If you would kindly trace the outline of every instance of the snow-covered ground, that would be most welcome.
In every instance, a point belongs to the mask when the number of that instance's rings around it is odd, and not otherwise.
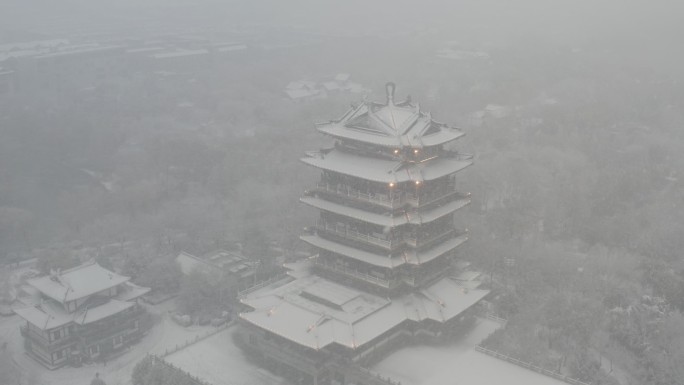
[[[473,347],[501,325],[493,321],[478,318],[477,326],[467,335],[450,346],[413,346],[402,349],[392,354],[372,368],[373,371],[404,385],[488,385],[495,384],[518,385],[565,385],[565,383],[475,351]],[[233,343],[233,334],[236,328],[230,328],[167,357],[167,361],[198,377],[214,385],[285,385],[286,381],[257,366],[245,358],[242,351]]]
[[[66,367],[51,371],[42,366],[24,353],[23,340],[19,332],[19,327],[24,321],[16,315],[9,317],[0,317],[0,343],[6,342],[15,364],[24,373],[29,373],[42,385],[62,385],[89,384],[97,371],[101,377],[109,385],[130,385],[130,375],[133,368],[147,353],[158,354],[163,354],[166,349],[170,350],[177,345],[182,345],[185,341],[194,339],[198,335],[204,335],[213,327],[193,327],[185,328],[178,325],[171,320],[168,311],[173,308],[173,300],[159,305],[147,307],[148,311],[161,315],[161,322],[156,324],[139,343],[131,347],[129,351],[107,362],[106,367],[101,363],[88,365],[78,368]]]
[[[167,361],[189,373],[202,379],[214,385],[289,385],[287,381],[277,376],[247,360],[241,349],[233,343],[233,336],[236,327],[231,327],[217,334],[166,357]]]
[[[518,385],[565,385],[559,381],[475,351],[473,347],[501,325],[489,320],[479,319],[476,327],[467,335],[450,346],[410,346],[395,352],[373,367],[373,371],[406,385],[486,385],[495,384]],[[24,354],[22,339],[18,330],[23,321],[18,316],[0,317],[0,342],[7,342],[15,364],[25,373],[32,373],[41,385],[59,385],[88,384],[97,371],[108,385],[130,385],[130,373],[135,364],[148,353],[161,354],[166,350],[207,332],[209,328],[184,328],[171,321],[167,309],[173,304],[162,304],[149,310],[162,316],[162,320],[136,345],[124,354],[108,362],[106,366],[98,364],[76,368],[67,367],[53,371],[49,371]],[[247,360],[243,353],[233,342],[234,326],[166,357],[167,361],[215,385],[288,385],[287,381],[272,374]]]
[[[456,342],[450,346],[412,346],[404,348],[392,354],[370,369],[384,377],[389,377],[395,381],[400,381],[402,385],[490,385],[494,384],[517,385],[565,385],[565,383],[498,359],[476,351],[473,347],[501,325],[492,321],[479,318],[476,327],[460,341]]]

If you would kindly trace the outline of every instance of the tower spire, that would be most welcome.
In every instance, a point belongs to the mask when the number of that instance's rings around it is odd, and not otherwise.
[[[387,105],[390,106],[394,105],[394,94],[396,86],[394,82],[389,82],[387,83],[386,84],[386,89]]]

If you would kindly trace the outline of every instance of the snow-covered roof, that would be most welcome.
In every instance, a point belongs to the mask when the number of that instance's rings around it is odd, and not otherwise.
[[[65,325],[73,321],[72,315],[67,313],[57,305],[45,302],[38,306],[32,306],[24,308],[15,308],[14,312],[25,320],[41,330],[48,330]]]
[[[409,163],[398,160],[390,160],[366,157],[339,150],[334,149],[318,152],[310,152],[308,157],[301,159],[304,163],[318,168],[348,175],[375,182],[390,183],[396,183],[412,181],[427,181],[437,179],[457,172],[471,165],[473,161],[443,156],[419,163]]]
[[[391,257],[389,254],[383,255],[365,251],[342,244],[322,237],[318,235],[304,235],[299,238],[314,246],[364,262],[372,265],[389,268],[397,267],[406,264],[418,265],[429,262],[454,249],[463,243],[467,240],[467,236],[464,234],[459,236],[452,238],[426,251],[419,251],[413,250],[407,251],[400,256]]]
[[[382,255],[369,252],[338,243],[316,235],[302,235],[300,239],[316,247],[322,248],[372,265],[390,268],[396,267],[404,264],[405,260],[401,257],[395,257],[393,258],[388,255]]]
[[[41,330],[47,330],[66,325],[72,322],[82,325],[89,324],[119,313],[128,309],[135,305],[135,303],[114,299],[112,299],[102,304],[94,307],[86,306],[74,313],[69,313],[57,303],[51,300],[44,301],[36,306],[14,309],[15,313]]]
[[[214,265],[219,267],[230,273],[244,277],[250,276],[254,274],[254,270],[258,264],[258,261],[253,260],[241,254],[224,250],[217,250],[203,257]]]
[[[90,308],[87,307],[73,314],[73,321],[80,325],[84,325],[95,322],[126,310],[134,305],[134,303],[112,299],[104,304]]]
[[[59,273],[28,280],[27,283],[37,289],[44,295],[54,299],[59,303],[63,303],[82,298],[119,285],[130,280],[129,277],[122,276],[106,269],[95,263],[87,263]]]
[[[394,103],[394,84],[390,83],[387,86],[387,100],[386,104],[365,101],[358,106],[352,108],[344,114],[341,119],[316,125],[320,132],[336,137],[385,146],[421,148],[425,146],[433,146],[443,144],[459,138],[463,133],[442,123],[432,120],[431,114],[422,112],[418,104],[414,104],[409,100],[398,103]]]
[[[131,301],[136,299],[148,293],[152,289],[146,287],[139,286],[130,282],[126,282],[118,288],[118,293],[115,299],[122,301]]]
[[[478,289],[467,289],[451,278],[445,278],[421,290],[392,299],[380,297],[336,283],[314,275],[310,275],[294,280],[280,287],[254,291],[240,301],[255,310],[240,314],[242,319],[256,326],[288,339],[303,346],[318,350],[335,343],[348,348],[355,349],[360,347],[407,320],[418,322],[429,319],[441,323],[457,316],[483,298],[489,291]]]
[[[176,257],[176,262],[179,266],[183,274],[188,275],[194,271],[197,270],[205,272],[213,270],[218,267],[202,259],[183,251]]]
[[[323,210],[351,218],[385,227],[393,227],[408,224],[419,224],[431,222],[444,216],[452,213],[470,203],[470,199],[466,198],[458,199],[437,207],[429,209],[418,209],[407,212],[407,213],[394,216],[379,214],[347,206],[320,198],[309,196],[300,197],[301,202],[318,209]]]
[[[188,275],[194,270],[198,270],[201,272],[206,273],[217,270],[222,270],[241,277],[245,277],[253,275],[257,262],[241,255],[223,250],[218,250],[202,258],[200,258],[183,251],[177,256],[176,261],[179,265],[183,274]]]

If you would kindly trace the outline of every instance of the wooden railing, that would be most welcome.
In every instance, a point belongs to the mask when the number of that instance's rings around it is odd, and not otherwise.
[[[357,200],[380,205],[389,208],[398,208],[403,204],[402,200],[399,196],[393,197],[387,194],[372,194],[359,191],[361,190],[354,189],[348,186],[325,183],[317,183],[316,189],[327,192],[332,193],[336,195],[354,199]]]
[[[60,346],[66,345],[73,342],[76,336],[72,335],[64,336],[56,340],[50,341],[43,335],[29,328],[25,325],[20,326],[20,334],[25,338],[30,339],[33,343],[37,343],[43,347],[47,350],[55,349]]]
[[[413,195],[406,196],[405,202],[415,207],[427,205],[441,200],[451,196],[458,195],[461,199],[468,196],[455,190],[455,186],[450,185],[440,190],[428,193],[422,193],[417,196]]]
[[[496,322],[500,324],[504,327],[505,327],[508,321],[509,320],[499,317],[492,313],[486,313],[485,316],[486,318]]]
[[[355,366],[349,371],[352,376],[356,378],[357,382],[365,385],[401,385],[400,381],[394,381],[389,377],[383,377],[379,374],[368,369],[360,366]]]
[[[403,238],[406,243],[407,244],[414,247],[423,246],[431,243],[435,241],[453,234],[458,235],[464,235],[455,229],[449,229],[440,233],[432,234],[423,234],[419,237],[413,236],[406,236]]]
[[[192,384],[193,385],[212,385],[212,384],[197,377],[190,374],[159,357],[152,355],[150,355],[145,358],[145,360],[150,360],[152,365],[158,365],[164,367],[169,370],[175,373],[174,378],[183,379],[182,383]]]
[[[435,191],[429,192],[422,192],[418,194],[405,192],[394,196],[387,194],[363,192],[348,186],[319,182],[316,186],[317,190],[334,194],[342,197],[351,198],[360,201],[367,202],[393,209],[397,209],[407,204],[416,207],[433,203],[451,196],[457,195],[465,199],[468,196],[455,190],[455,184],[451,183]]]
[[[320,221],[317,225],[318,230],[321,231],[339,236],[350,240],[359,241],[389,249],[400,244],[401,241],[384,239],[350,229],[345,226],[339,226]]]
[[[475,346],[475,350],[499,359],[503,360],[539,373],[573,385],[591,385],[591,384],[566,376],[558,372],[547,369],[533,364],[529,362],[520,360],[505,354],[485,348],[480,345]]]
[[[329,271],[339,272],[353,277],[367,282],[387,288],[392,288],[398,285],[398,281],[394,280],[384,279],[353,269],[340,265],[332,263],[325,262],[318,259],[315,265]]]
[[[260,289],[273,283],[283,279],[287,277],[287,274],[283,272],[278,274],[271,277],[266,280],[256,283],[256,284],[238,292],[238,298],[242,298],[246,295],[252,292]]]

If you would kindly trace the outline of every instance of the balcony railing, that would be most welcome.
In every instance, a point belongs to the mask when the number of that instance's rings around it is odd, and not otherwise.
[[[133,322],[127,322],[123,321],[120,323],[118,323],[105,328],[98,328],[93,330],[89,330],[82,334],[78,334],[79,340],[86,346],[88,346],[104,339],[110,338],[116,334],[123,331],[127,329],[133,329]]]
[[[326,270],[344,274],[366,282],[390,289],[395,287],[399,284],[396,280],[384,279],[344,266],[320,260],[320,257],[316,262],[316,266]]]
[[[385,239],[353,230],[345,226],[340,226],[320,221],[317,224],[318,231],[336,235],[350,240],[359,241],[389,249],[401,243],[401,241]]]
[[[414,275],[407,276],[403,277],[402,281],[410,286],[415,287],[421,286],[425,283],[429,282],[438,277],[445,274],[444,270],[433,270],[435,271],[421,272],[419,279]]]
[[[455,190],[455,186],[450,185],[440,190],[427,193],[423,192],[418,195],[411,194],[407,195],[404,201],[414,207],[423,206],[436,202],[451,196],[457,195],[464,198],[467,196]]]
[[[375,204],[392,209],[401,207],[402,203],[400,197],[392,197],[387,194],[376,194],[366,193],[348,186],[325,183],[319,183],[315,186],[317,190],[332,193],[339,196],[350,198],[360,201],[367,202]]]
[[[64,336],[56,340],[50,341],[44,336],[31,329],[24,325],[25,326],[20,326],[20,332],[23,337],[29,339],[34,343],[39,344],[47,350],[55,349],[61,346],[68,345],[74,341],[74,335]]]
[[[451,183],[436,191],[427,193],[423,192],[418,194],[405,192],[399,193],[394,196],[387,194],[363,192],[345,185],[338,185],[319,182],[316,186],[316,190],[331,193],[341,197],[350,198],[359,201],[368,202],[392,209],[397,209],[407,204],[416,207],[433,203],[448,197],[455,195],[459,195],[463,198],[468,196],[455,190],[455,184]]]
[[[462,235],[454,229],[448,229],[447,231],[443,231],[438,233],[430,234],[424,234],[419,237],[408,235],[404,236],[404,240],[406,244],[414,247],[418,247],[427,245],[440,239],[456,235]]]
[[[100,340],[111,336],[127,329],[133,329],[134,322],[144,311],[143,307],[138,307],[133,311],[118,315],[116,318],[113,318],[101,324],[81,326],[76,332],[79,338],[85,345],[89,345]]]

